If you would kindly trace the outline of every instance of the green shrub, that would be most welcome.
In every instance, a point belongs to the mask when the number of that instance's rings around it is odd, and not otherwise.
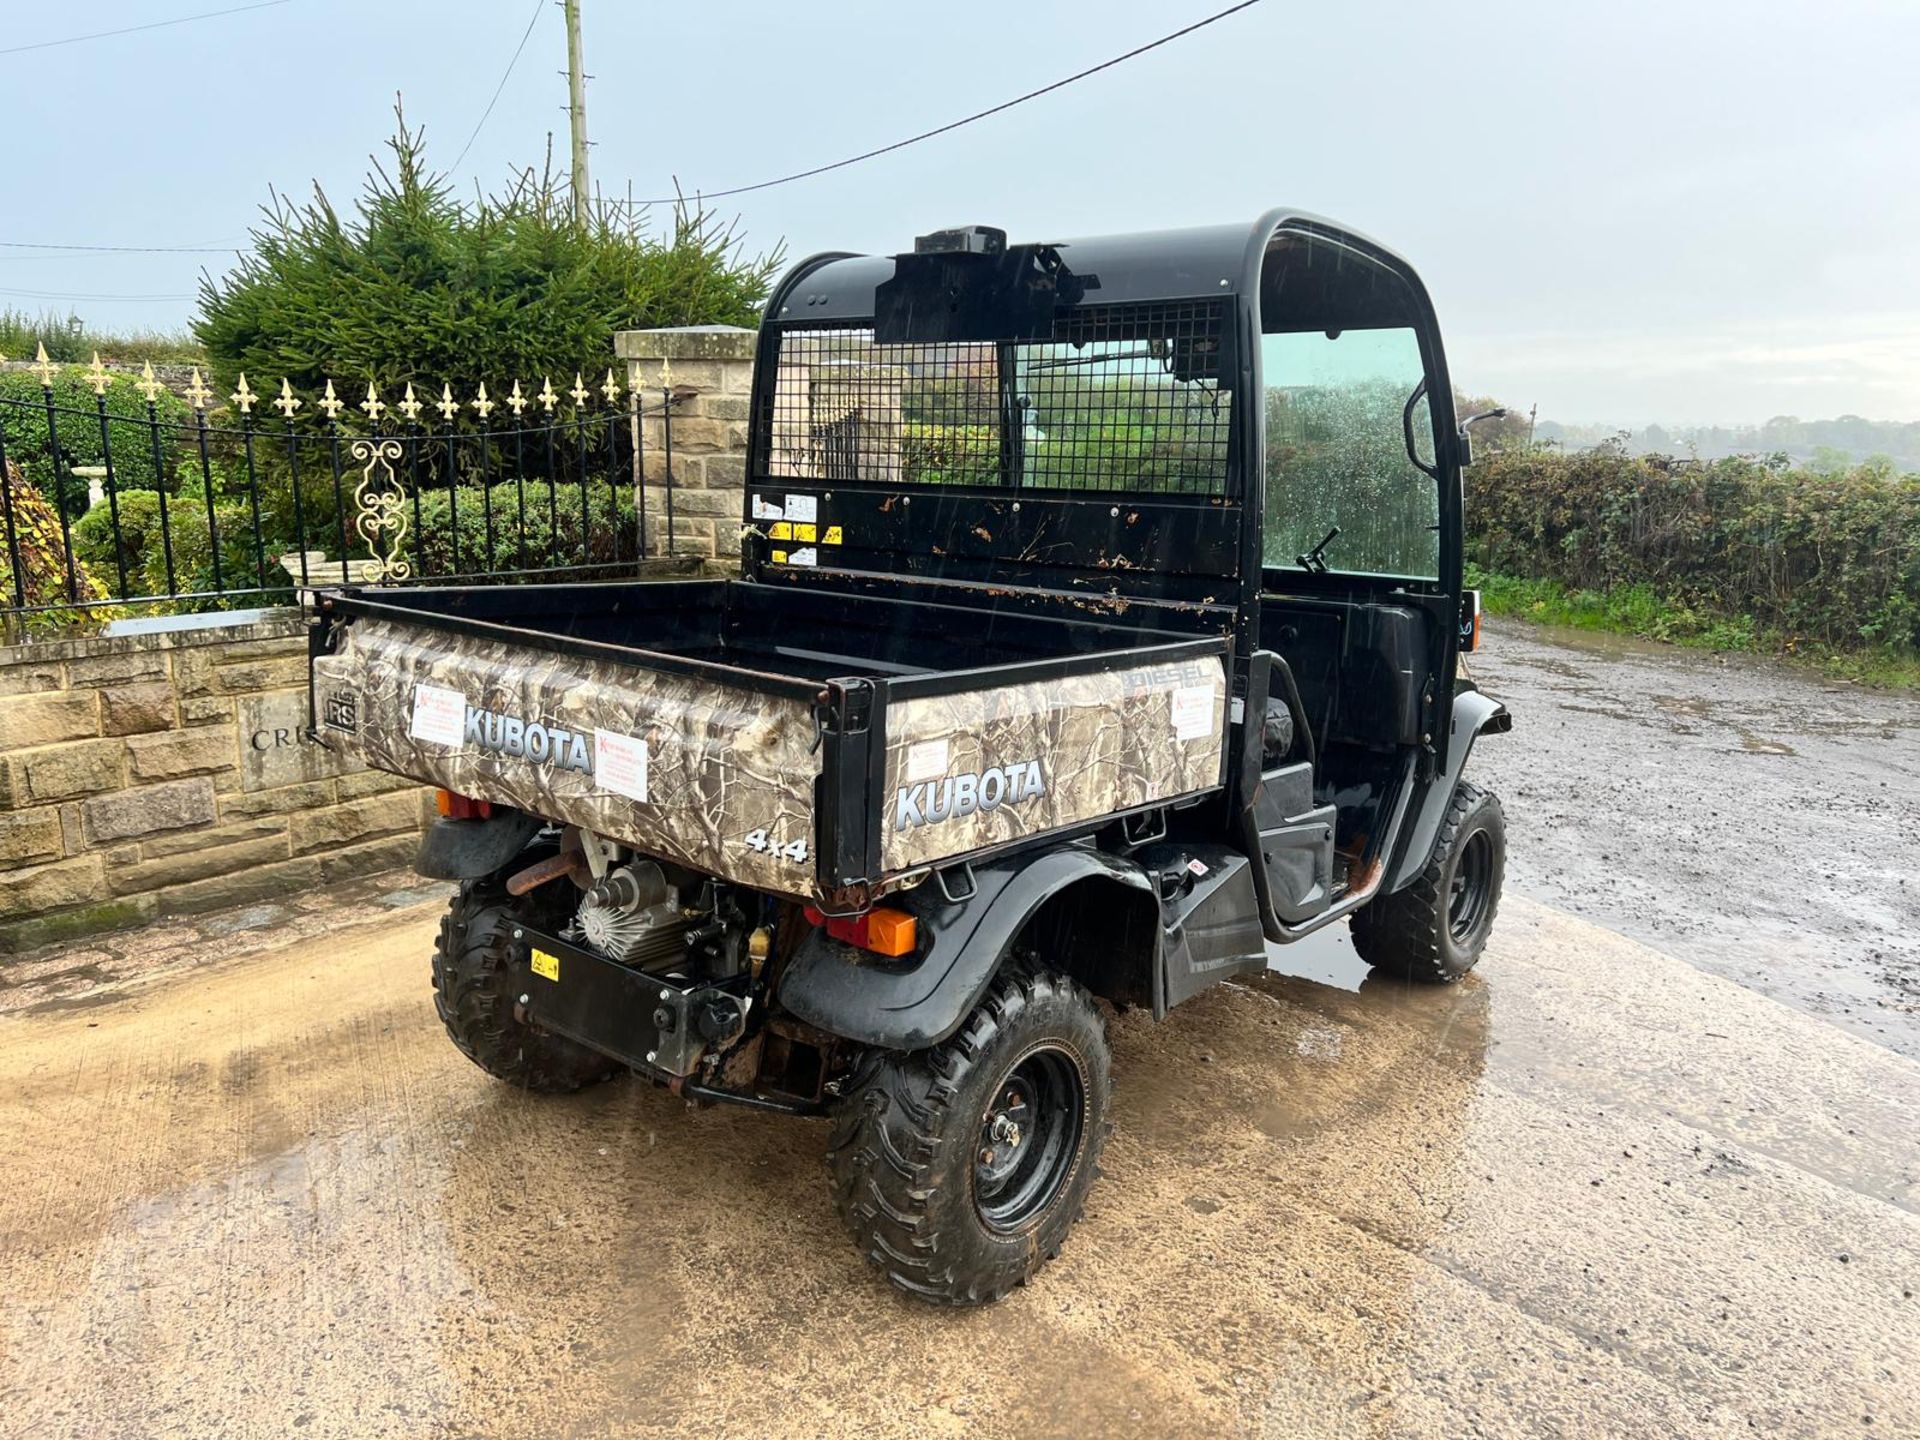
[[[164,528],[160,494],[148,490],[119,495],[119,543],[117,551],[111,512],[106,504],[96,506],[72,526],[75,555],[117,595],[169,595],[256,588],[263,582],[290,600],[292,587],[277,563],[277,550],[267,549],[263,573],[251,526],[250,507],[239,501],[215,499],[213,522],[219,537],[220,566],[217,578],[204,488],[167,496]],[[203,604],[195,608],[271,603],[256,594]],[[127,572],[125,590],[120,585],[121,563]]]
[[[408,531],[402,543],[404,558],[415,567],[415,578],[437,578],[484,571],[555,570],[555,574],[532,577],[546,582],[568,579],[567,567],[637,559],[637,518],[631,489],[623,485],[617,493],[601,482],[587,486],[587,545],[582,548],[582,497],[579,485],[550,486],[530,479],[523,490],[511,481],[486,487],[460,485],[452,499],[444,489],[421,495],[418,528],[410,501],[407,510]],[[488,503],[493,518],[491,543],[488,534]],[[352,553],[363,556],[368,552],[361,542]]]
[[[1884,467],[1860,466],[1838,471],[1793,468],[1783,459],[1730,458],[1707,462],[1628,456],[1616,445],[1573,454],[1520,450],[1492,454],[1468,472],[1469,554],[1488,571],[1549,579],[1569,589],[1611,596],[1640,587],[1651,605],[1727,624],[1726,634],[1768,631],[1834,646],[1920,645],[1920,476],[1893,477]]]
[[[85,513],[88,502],[88,480],[71,474],[71,467],[106,464],[96,397],[81,368],[62,367],[51,384],[55,411],[51,431],[42,384],[36,374],[15,370],[0,372],[0,425],[7,457],[22,468],[27,480],[48,495],[55,490],[54,434],[63,453],[58,489],[63,507],[71,518]],[[148,404],[131,376],[117,372],[104,392],[115,483],[119,491],[151,490],[156,482]],[[191,407],[170,392],[161,389],[154,406],[160,442],[160,479],[170,487],[177,485],[185,435],[192,422]]]
[[[447,382],[465,399],[484,381],[499,391],[512,379],[568,378],[587,361],[611,362],[613,332],[626,328],[718,322],[754,324],[780,256],[743,257],[736,234],[700,210],[677,210],[667,239],[655,238],[621,206],[597,204],[587,225],[574,221],[570,200],[551,172],[522,171],[500,195],[462,202],[446,178],[428,170],[420,137],[400,120],[391,175],[377,163],[353,212],[343,215],[319,189],[306,205],[277,199],[234,270],[203,282],[196,329],[224,390],[244,371],[263,390],[285,377],[310,398],[330,377],[345,387],[375,378],[383,388],[414,382],[428,399]]]
[[[1001,457],[998,430],[989,426],[908,422],[901,425],[902,478],[906,483],[999,485]]]

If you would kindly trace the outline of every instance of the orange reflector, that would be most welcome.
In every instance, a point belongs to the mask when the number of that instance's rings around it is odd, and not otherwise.
[[[435,801],[437,812],[443,817],[459,820],[478,819],[484,820],[491,818],[491,802],[484,800],[476,800],[442,788],[436,790]]]
[[[857,916],[825,916],[813,906],[806,906],[805,915],[811,923],[822,924],[832,938],[867,951],[889,957],[898,957],[911,953],[917,942],[917,920],[912,914],[895,909],[877,908]]]
[[[916,944],[917,932],[916,917],[905,912],[888,909],[876,909],[867,915],[867,937],[865,948],[882,955],[897,957],[911,952]]]

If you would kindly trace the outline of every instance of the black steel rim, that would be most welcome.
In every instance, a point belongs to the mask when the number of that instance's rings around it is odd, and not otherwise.
[[[1468,836],[1456,862],[1449,896],[1449,926],[1452,939],[1461,944],[1471,942],[1482,924],[1488,908],[1493,864],[1493,848],[1491,838],[1485,830],[1476,830]]]
[[[1085,1087],[1079,1063],[1062,1048],[1042,1047],[1027,1052],[997,1086],[982,1118],[973,1169],[973,1192],[976,1209],[987,1229],[999,1233],[1015,1232],[1030,1224],[1054,1202],[1078,1160],[1084,1124]]]

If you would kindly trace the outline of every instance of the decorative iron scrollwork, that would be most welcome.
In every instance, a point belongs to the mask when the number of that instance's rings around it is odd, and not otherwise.
[[[366,579],[372,583],[403,581],[411,577],[413,567],[403,556],[404,539],[409,527],[405,509],[407,497],[395,474],[392,463],[401,459],[405,451],[400,441],[393,439],[377,441],[363,439],[352,441],[351,454],[355,463],[363,465],[362,478],[355,485],[353,497],[356,508],[355,528],[366,541],[371,558],[363,567]]]

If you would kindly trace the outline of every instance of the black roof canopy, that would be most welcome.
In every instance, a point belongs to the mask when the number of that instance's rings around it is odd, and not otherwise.
[[[1103,305],[1258,294],[1269,244],[1281,229],[1324,239],[1411,274],[1396,255],[1358,233],[1303,211],[1276,207],[1252,222],[1065,239],[1048,242],[1074,276],[1087,283],[1078,304]],[[875,291],[896,274],[894,257],[823,254],[796,265],[774,295],[767,321],[783,325],[860,322],[875,316]]]

